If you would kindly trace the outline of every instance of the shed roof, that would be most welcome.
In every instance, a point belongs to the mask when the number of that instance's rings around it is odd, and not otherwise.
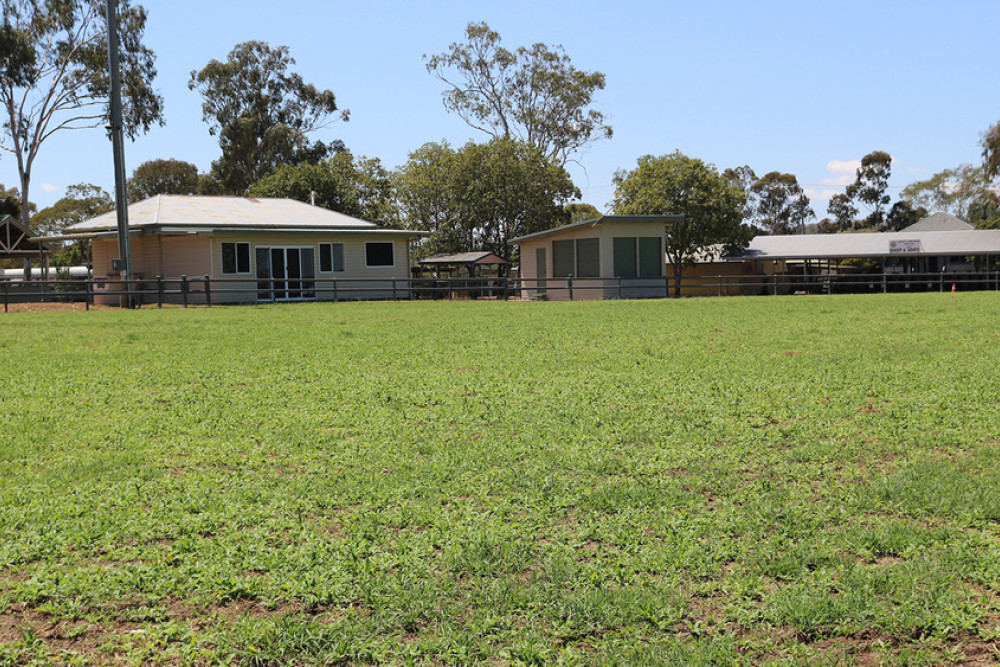
[[[322,231],[352,231],[369,230],[376,233],[386,232],[372,223],[340,213],[287,198],[257,198],[175,195],[160,195],[128,205],[129,229],[155,230],[169,228],[176,231],[211,231],[299,230]],[[66,230],[67,235],[117,231],[116,212],[110,212],[70,226]],[[408,237],[421,237],[423,232],[407,232]]]
[[[420,260],[418,264],[481,264],[485,265],[496,264],[507,264],[508,262],[494,253],[487,251],[472,252],[442,255],[437,255]]]
[[[18,218],[3,213],[0,217],[0,258],[34,257],[41,253],[50,254],[54,251],[50,244],[35,239],[29,230],[24,227]]]
[[[838,259],[868,257],[913,256],[967,256],[1000,255],[1000,230],[966,230],[955,231],[864,233],[762,236],[756,236],[742,254],[725,258],[730,260],[765,259]]]
[[[676,222],[683,220],[684,215],[663,214],[665,215],[606,215],[559,227],[509,239],[508,244],[518,244],[523,241],[539,238],[560,233],[569,230],[608,223],[639,223],[646,222],[653,223]]]
[[[901,230],[905,232],[957,231],[974,230],[975,226],[955,216],[945,212],[938,212],[921,219],[917,222]]]

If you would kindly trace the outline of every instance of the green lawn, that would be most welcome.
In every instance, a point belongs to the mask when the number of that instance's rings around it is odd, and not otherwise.
[[[738,298],[588,303],[369,303],[0,315],[0,397],[0,664],[540,664],[993,664],[1000,654],[1000,294],[956,294]]]

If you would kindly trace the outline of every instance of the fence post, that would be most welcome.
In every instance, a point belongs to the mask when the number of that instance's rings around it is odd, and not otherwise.
[[[887,293],[887,276],[883,272],[882,277],[882,291],[884,294]]]
[[[188,280],[186,275],[181,275],[181,288],[183,307],[186,308],[188,307]]]
[[[89,278],[84,281],[85,311],[89,311],[90,307],[91,289],[91,282]]]
[[[723,294],[722,286],[723,276],[720,274],[718,277],[718,295],[720,298]]]
[[[335,278],[330,282],[332,283],[333,301],[335,303],[337,303],[338,299],[337,283],[337,279]]]
[[[621,276],[617,276],[617,290],[618,298],[620,301],[623,297],[622,290],[622,280]]]
[[[569,300],[572,301],[574,300],[573,281],[573,276],[569,275],[567,279]]]
[[[665,298],[670,298],[670,276],[666,275],[664,276],[665,292]]]
[[[392,277],[392,297],[393,301],[397,301],[398,300],[397,296],[396,279]]]
[[[208,275],[204,275],[206,307],[211,307],[211,294],[210,279]]]
[[[3,280],[3,288],[4,312],[6,313],[8,312],[9,294],[9,283],[7,280]]]
[[[161,275],[156,275],[157,287],[157,307],[162,308],[164,297],[164,286],[163,279]]]
[[[46,288],[46,280],[45,282],[44,280],[39,283],[41,287],[41,302],[45,304]]]

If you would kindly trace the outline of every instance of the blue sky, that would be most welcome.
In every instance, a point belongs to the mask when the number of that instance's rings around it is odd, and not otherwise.
[[[351,110],[351,121],[331,125],[320,138],[341,138],[355,154],[381,158],[386,167],[395,167],[424,142],[447,140],[456,145],[482,137],[441,106],[443,84],[425,71],[423,55],[443,52],[471,21],[487,21],[509,49],[538,42],[562,45],[578,68],[605,72],[608,86],[596,96],[595,107],[608,117],[615,137],[589,147],[569,169],[585,200],[604,211],[613,196],[614,171],[633,168],[639,156],[680,151],[723,167],[749,164],[760,175],[773,170],[794,173],[812,196],[818,219],[825,215],[826,200],[852,178],[858,159],[875,149],[894,155],[892,191],[946,168],[980,160],[979,134],[1000,119],[1000,53],[996,40],[1000,3],[996,0],[826,2],[683,2],[512,0],[502,3],[369,1],[357,2],[148,0],[147,44],[158,54],[156,87],[165,99],[166,123],[126,146],[127,170],[155,157],[184,159],[206,171],[220,150],[201,118],[200,96],[186,87],[191,72],[214,58],[222,60],[235,44],[252,39],[289,46],[304,79],[335,92],[340,106]],[[43,207],[55,202],[69,185],[85,181],[113,190],[112,148],[101,129],[57,134],[43,148],[34,170],[31,198]],[[0,154],[0,184],[18,185],[13,155]]]

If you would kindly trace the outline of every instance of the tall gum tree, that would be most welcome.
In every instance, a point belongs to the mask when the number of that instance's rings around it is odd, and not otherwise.
[[[286,46],[272,47],[260,40],[237,44],[224,61],[212,60],[199,71],[192,71],[188,87],[203,95],[203,118],[209,125],[210,134],[218,136],[222,155],[212,166],[212,175],[231,194],[244,194],[249,186],[282,165],[315,164],[343,148],[342,142],[311,140],[309,135],[328,126],[337,119],[349,120],[349,111],[338,111],[334,93],[304,82],[301,75],[289,70],[295,63]]]
[[[467,24],[465,42],[452,43],[447,52],[426,58],[426,69],[450,87],[443,94],[445,108],[458,115],[470,126],[495,138],[510,137],[538,148],[546,158],[562,166],[580,149],[592,142],[612,136],[612,131],[601,112],[590,108],[594,93],[605,87],[605,75],[599,72],[587,72],[575,68],[561,46],[552,47],[539,43],[511,51],[500,45],[501,37],[484,22]]]
[[[0,147],[14,155],[17,161],[20,182],[21,222],[30,229],[30,208],[27,204],[30,192],[32,169],[43,144],[55,133],[65,130],[93,128],[105,125],[108,115],[109,89],[106,6],[105,0],[65,0],[45,2],[30,0],[2,0],[3,31],[0,37],[0,67],[4,74],[0,82],[0,100],[4,119]],[[162,124],[162,99],[150,86],[156,74],[154,53],[142,44],[147,15],[145,9],[126,0],[117,0],[125,133],[132,139],[156,123]]]

